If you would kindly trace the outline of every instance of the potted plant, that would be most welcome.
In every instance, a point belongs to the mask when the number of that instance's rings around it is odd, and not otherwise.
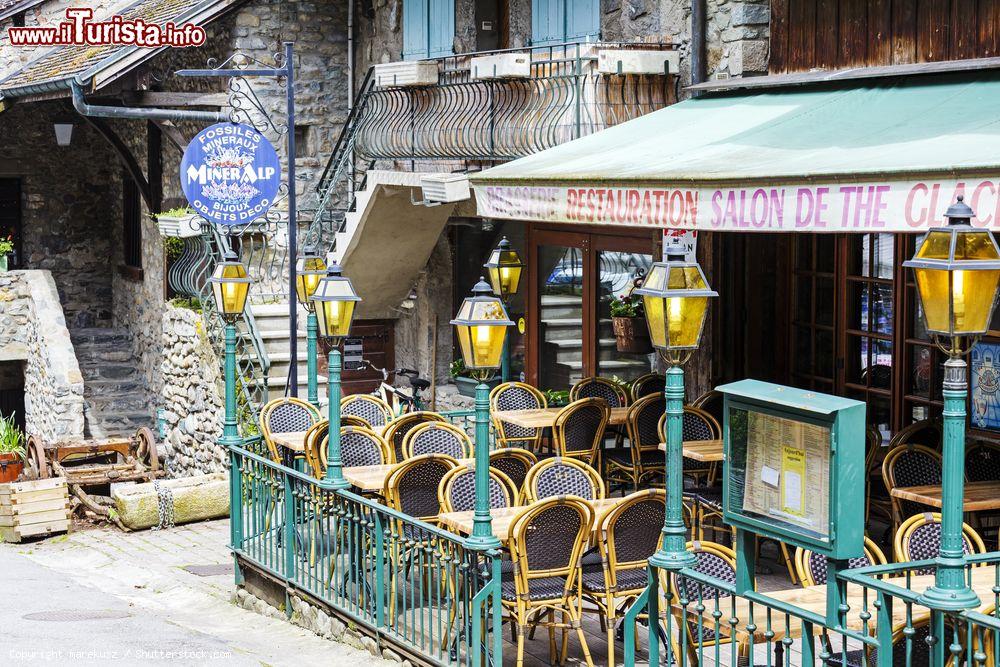
[[[170,210],[155,214],[154,218],[156,219],[159,231],[162,237],[181,239],[200,235],[201,227],[196,214],[187,207],[179,207]]]
[[[475,398],[475,388],[480,382],[469,375],[463,360],[460,358],[454,360],[450,366],[450,374],[458,389],[459,395]],[[500,382],[499,375],[485,382],[491,388],[497,386]]]
[[[544,391],[546,399],[547,407],[563,407],[569,404],[569,390],[558,390],[548,389]]]
[[[8,269],[8,256],[14,249],[13,237],[10,235],[5,239],[0,238],[0,272],[6,272]]]
[[[23,434],[14,421],[13,414],[7,417],[0,416],[0,483],[4,483],[16,481],[22,473],[26,457]]]
[[[610,297],[610,312],[618,352],[638,354],[647,354],[653,351],[645,318],[642,297],[634,294],[621,294],[618,298]]]

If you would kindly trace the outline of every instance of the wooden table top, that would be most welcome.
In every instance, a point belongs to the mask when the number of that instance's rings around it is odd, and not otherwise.
[[[271,438],[275,443],[297,453],[304,452],[304,444],[307,431],[297,431],[299,432],[272,433]],[[371,429],[377,434],[382,435],[386,427],[382,426]]]
[[[492,415],[503,422],[526,428],[548,428],[552,427],[558,414],[563,408],[552,407],[536,409],[500,411],[494,412]],[[621,425],[626,423],[628,408],[622,407],[620,408],[611,408],[609,424],[614,425]]]
[[[509,538],[509,532],[514,519],[524,510],[525,506],[514,507],[491,510],[493,534],[502,542],[506,542]],[[472,534],[474,512],[470,511],[461,512],[443,513],[438,517],[445,528],[464,534]],[[621,498],[609,498],[587,502],[595,512],[595,525],[591,527],[595,532],[598,528],[597,521],[607,510],[623,499]]]
[[[826,615],[827,585],[792,588],[765,592],[767,596],[820,615]],[[746,598],[736,598],[734,611],[732,600],[727,597],[719,599],[719,609],[724,615],[719,630],[724,634],[732,634],[727,620],[735,615],[740,621],[737,627],[737,634],[742,635],[743,642],[749,639],[744,626],[750,621],[749,602]],[[993,567],[972,568],[972,588],[981,598],[980,612],[992,605],[993,595],[992,588],[995,584],[995,573]],[[847,603],[850,608],[847,621],[849,629],[863,630],[863,622],[859,615],[865,603],[863,587],[850,583],[847,588]],[[911,576],[908,586],[904,576],[888,578],[887,582],[903,588],[921,591],[934,584],[934,574]],[[755,642],[763,641],[767,612],[763,605],[755,602],[753,620],[757,627],[754,638]],[[775,634],[773,642],[786,636],[784,614],[776,611],[772,613],[772,630]],[[893,626],[898,627],[906,622],[906,604],[893,604]],[[704,601],[705,609],[701,614],[706,620],[706,628],[711,627],[708,623],[714,624],[715,603],[706,596]],[[802,636],[802,624],[799,619],[790,618],[787,636],[794,639]],[[912,620],[917,623],[930,615],[927,609],[914,605],[912,609]],[[872,601],[877,597],[869,590],[868,599],[868,609],[874,617],[875,611]],[[693,604],[688,611],[689,618],[694,617]],[[874,628],[874,618],[869,621],[869,628]],[[823,627],[816,626],[817,634]]]
[[[384,487],[385,481],[391,472],[399,464],[386,464],[382,465],[347,467],[343,468],[343,474],[346,480],[355,487],[363,491],[381,491]],[[469,459],[459,459],[459,465],[474,465],[474,459]]]
[[[981,482],[966,482],[965,487],[963,509],[968,512],[992,510],[1000,509],[1000,481],[985,481]],[[891,493],[894,497],[939,508],[942,506],[942,485],[924,485],[911,487],[899,487],[891,489]]]
[[[723,440],[693,440],[693,441],[683,441],[683,456],[701,462],[722,462],[724,459]],[[662,451],[666,451],[666,443],[660,443],[658,448]]]

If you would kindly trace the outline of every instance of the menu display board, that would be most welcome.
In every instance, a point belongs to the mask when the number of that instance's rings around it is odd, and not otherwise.
[[[862,553],[864,521],[865,404],[855,400],[753,380],[745,380],[717,388],[725,395],[723,521],[753,534],[774,538],[837,559],[852,558]]]
[[[747,420],[746,473],[742,502],[744,511],[804,527],[823,537],[827,535],[829,522],[830,429],[824,427],[753,411],[743,411]]]

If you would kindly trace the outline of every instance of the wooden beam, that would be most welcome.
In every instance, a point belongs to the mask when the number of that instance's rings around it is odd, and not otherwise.
[[[183,154],[186,149],[189,142],[178,127],[172,121],[160,120],[153,120],[152,123],[156,125],[159,129],[180,151]]]
[[[122,99],[128,106],[179,107],[212,107],[217,108],[229,106],[228,94],[222,93],[165,92],[161,91],[123,91]]]
[[[156,212],[149,184],[135,158],[129,148],[104,119],[87,116],[80,116],[111,145],[138,188],[148,210],[152,212]]]

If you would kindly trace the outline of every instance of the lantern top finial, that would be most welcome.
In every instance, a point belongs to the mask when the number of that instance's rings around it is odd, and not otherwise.
[[[972,208],[964,202],[964,195],[958,195],[956,202],[951,205],[947,210],[944,215],[948,220],[949,226],[963,225],[967,226],[971,226],[971,219],[976,216]]]
[[[303,247],[302,252],[302,256],[306,258],[311,258],[319,256],[317,250],[314,245],[310,244]]]
[[[677,262],[684,261],[686,254],[686,249],[682,241],[678,237],[674,237],[670,241],[664,251],[668,262]]]
[[[486,281],[484,276],[481,276],[479,280],[472,289],[472,293],[477,297],[493,296],[493,289]]]

